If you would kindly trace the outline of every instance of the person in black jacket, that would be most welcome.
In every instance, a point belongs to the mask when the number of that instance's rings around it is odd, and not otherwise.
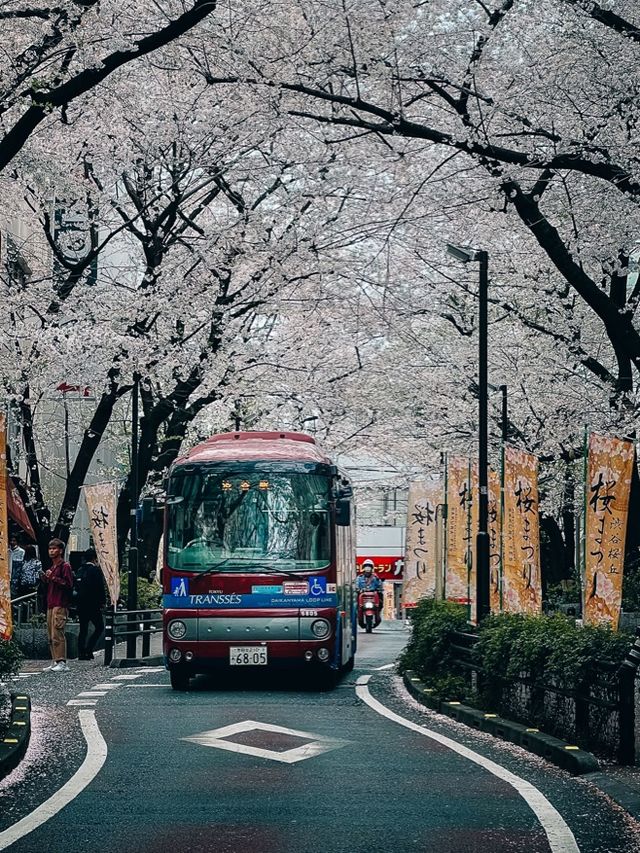
[[[84,561],[79,568],[75,580],[75,588],[74,603],[77,609],[80,626],[78,640],[79,651],[78,660],[93,660],[93,650],[104,629],[102,610],[106,602],[105,587],[102,572],[98,565],[96,552],[92,547],[84,551]],[[90,621],[93,625],[94,629],[87,643],[87,636]]]

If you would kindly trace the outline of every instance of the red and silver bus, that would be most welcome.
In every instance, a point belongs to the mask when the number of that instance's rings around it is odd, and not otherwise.
[[[191,676],[219,667],[263,667],[294,664],[328,674],[352,669],[356,647],[355,546],[352,530],[351,487],[310,436],[292,432],[237,432],[214,435],[174,463],[169,471],[165,515],[163,590],[163,647],[173,689],[187,690]]]

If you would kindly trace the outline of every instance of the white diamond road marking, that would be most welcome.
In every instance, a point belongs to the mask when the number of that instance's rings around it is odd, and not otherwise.
[[[350,741],[331,738],[321,735],[254,721],[246,721],[180,739],[182,740],[213,748],[236,752],[290,764],[304,760],[334,749],[347,745]],[[255,730],[285,734],[297,737],[310,739],[311,742],[298,747],[283,751],[269,750],[231,742],[221,739],[232,735]]]

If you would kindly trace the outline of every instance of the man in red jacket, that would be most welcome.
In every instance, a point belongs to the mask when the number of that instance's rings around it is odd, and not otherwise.
[[[51,567],[40,575],[47,588],[47,622],[50,650],[54,663],[46,669],[56,672],[66,672],[70,670],[67,664],[65,628],[72,596],[73,582],[73,575],[71,567],[64,559],[65,544],[59,539],[51,539],[48,548],[48,553],[51,560]]]

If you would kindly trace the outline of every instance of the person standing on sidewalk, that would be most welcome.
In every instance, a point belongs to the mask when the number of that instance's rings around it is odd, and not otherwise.
[[[76,573],[74,602],[77,610],[80,626],[78,640],[79,660],[93,660],[93,651],[104,629],[102,610],[106,602],[106,595],[102,572],[97,564],[97,557],[96,552],[92,547],[84,551],[84,561]],[[93,626],[93,632],[87,643],[87,636],[90,621]]]
[[[37,586],[42,568],[41,562],[37,557],[35,545],[27,544],[24,550],[25,556],[18,579],[18,597],[25,596],[36,591]]]
[[[41,561],[37,557],[36,550],[33,545],[27,544],[24,549],[25,553],[25,558],[20,570],[17,589],[17,597],[20,598],[31,594],[37,591],[38,584],[42,569]],[[22,619],[29,615],[30,609],[28,602],[21,602]],[[37,601],[33,601],[32,605],[37,607]]]
[[[9,556],[10,564],[10,574],[11,596],[18,597],[19,581],[25,556],[25,550],[20,546],[16,535],[11,535],[10,540]]]
[[[47,623],[49,642],[53,664],[45,669],[57,672],[68,672],[65,628],[72,596],[73,584],[73,574],[70,564],[64,561],[65,544],[59,539],[52,539],[48,546],[48,552],[51,562],[51,566],[47,571],[42,573],[41,578],[47,587]]]

